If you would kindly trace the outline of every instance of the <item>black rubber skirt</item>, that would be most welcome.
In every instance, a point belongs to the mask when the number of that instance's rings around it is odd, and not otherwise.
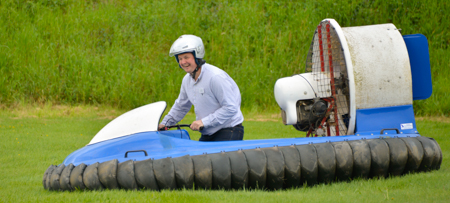
[[[71,164],[50,165],[44,174],[43,181],[44,189],[57,191],[86,190],[121,189],[136,190],[148,190],[209,189],[227,190],[250,189],[278,190],[338,181],[349,181],[355,178],[383,178],[417,172],[425,172],[439,169],[442,162],[442,152],[435,139],[424,137],[407,137],[405,138],[367,139],[362,140],[287,146],[279,147],[261,148],[192,156],[187,155],[180,157],[138,161],[130,160],[120,163],[115,159],[101,163],[95,163],[90,165],[80,164],[76,166]]]

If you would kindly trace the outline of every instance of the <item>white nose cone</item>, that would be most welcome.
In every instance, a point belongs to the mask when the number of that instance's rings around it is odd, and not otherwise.
[[[314,82],[312,79],[311,73],[303,73],[305,74],[296,75],[289,77],[281,78],[276,81],[274,88],[274,92],[275,98],[280,108],[286,112],[286,125],[292,125],[297,123],[297,115],[296,104],[298,100],[310,100],[315,97],[315,93],[313,89]]]

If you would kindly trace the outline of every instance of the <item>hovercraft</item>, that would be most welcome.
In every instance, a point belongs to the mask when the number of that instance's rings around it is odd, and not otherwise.
[[[294,138],[209,142],[190,141],[189,133],[178,125],[176,130],[158,131],[158,124],[167,105],[164,101],[149,104],[130,111],[116,118],[97,133],[88,145],[70,154],[62,164],[49,166],[43,177],[44,189],[62,191],[80,189],[98,190],[109,189],[151,190],[174,189],[261,189],[276,190],[337,181],[347,181],[356,178],[378,178],[439,169],[442,161],[442,152],[437,142],[431,138],[423,137],[417,132],[412,104],[413,100],[428,98],[432,94],[431,77],[427,39],[421,34],[403,36],[393,24],[387,24],[341,28],[334,19],[324,19],[315,31],[307,59],[305,73],[279,79],[275,85],[275,98],[280,107],[284,125],[291,125],[297,130],[306,132],[306,138]]]

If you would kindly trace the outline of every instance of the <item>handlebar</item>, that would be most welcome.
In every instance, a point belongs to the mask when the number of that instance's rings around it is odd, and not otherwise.
[[[157,129],[160,131],[165,131],[170,129],[171,128],[178,127],[176,128],[181,129],[181,127],[190,127],[191,124],[180,124],[178,125],[166,126],[162,128]],[[201,126],[199,130],[200,131],[204,129],[204,126]]]

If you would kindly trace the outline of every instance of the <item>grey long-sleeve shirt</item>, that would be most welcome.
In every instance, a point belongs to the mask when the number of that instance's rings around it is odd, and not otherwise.
[[[210,135],[221,129],[234,126],[243,122],[244,118],[240,109],[241,101],[241,97],[239,89],[237,85],[231,77],[224,71],[212,65],[205,63],[202,67],[200,74],[196,82],[188,73],[183,78],[179,96],[169,112],[164,118],[161,123],[167,126],[175,124],[182,120],[193,104],[196,116],[196,120],[202,120],[204,127],[204,129],[200,132],[205,135]]]

